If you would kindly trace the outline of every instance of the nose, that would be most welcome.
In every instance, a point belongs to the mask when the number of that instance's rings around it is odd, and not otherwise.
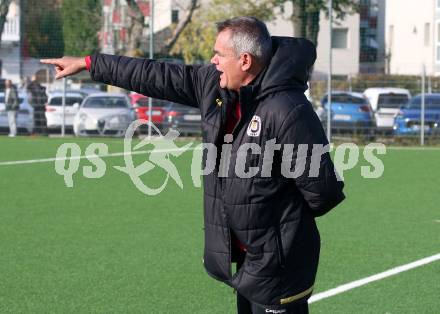
[[[211,58],[210,62],[216,65],[218,64],[216,55],[215,55]]]

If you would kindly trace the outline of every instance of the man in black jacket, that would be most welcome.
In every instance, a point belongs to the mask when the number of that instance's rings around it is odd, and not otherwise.
[[[34,109],[34,130],[35,134],[40,134],[47,135],[47,123],[45,113],[45,106],[48,99],[47,96],[45,87],[39,83],[36,75],[33,75],[30,83],[26,87],[28,95],[29,103]]]
[[[15,137],[17,134],[17,124],[16,122],[17,118],[17,114],[19,110],[19,102],[17,90],[15,86],[13,85],[11,80],[7,79],[5,82],[5,101],[4,99],[5,105],[5,109],[7,113],[8,118],[9,130],[9,137]]]
[[[329,211],[344,199],[343,182],[339,181],[326,146],[328,142],[321,124],[312,107],[304,95],[310,70],[316,58],[315,46],[305,39],[270,36],[264,23],[249,17],[238,17],[217,24],[218,33],[211,65],[195,66],[174,64],[145,59],[139,59],[98,54],[84,58],[67,57],[42,61],[56,66],[57,79],[88,68],[93,79],[150,96],[199,107],[201,111],[204,143],[214,144],[217,149],[216,168],[204,177],[204,207],[205,237],[204,266],[209,274],[237,290],[238,313],[308,313],[307,299],[312,293],[319,258],[320,238],[314,218]],[[233,273],[231,262],[237,262],[237,271]],[[205,155],[203,167],[207,164]]]

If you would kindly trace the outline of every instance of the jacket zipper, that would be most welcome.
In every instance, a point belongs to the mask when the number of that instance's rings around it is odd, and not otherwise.
[[[229,265],[228,270],[229,274],[229,278],[232,278],[232,252],[231,235],[231,231],[229,225],[229,221],[224,205],[224,184],[225,186],[224,178],[218,177],[220,185],[221,195],[222,204],[223,218],[226,224],[228,230],[227,234],[228,238],[229,250]],[[220,126],[219,131],[220,137],[216,140],[220,147],[222,146],[224,137],[226,117],[227,111],[228,106],[230,105],[230,101],[229,97],[224,97],[224,103],[221,107],[220,122]],[[220,94],[223,96],[225,95]]]
[[[278,226],[276,229],[276,236],[277,248],[277,252],[279,263],[281,268],[285,268],[285,258],[283,252],[283,248],[282,244],[280,228]]]

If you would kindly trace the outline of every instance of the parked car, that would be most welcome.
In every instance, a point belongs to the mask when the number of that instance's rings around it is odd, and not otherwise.
[[[125,94],[111,93],[97,93],[89,96],[84,99],[77,113],[74,118],[73,127],[75,135],[79,136],[92,135],[100,136],[104,135],[111,136],[123,136],[130,123],[135,120],[135,114],[129,99]]]
[[[47,126],[49,130],[60,129],[63,123],[63,109],[62,105],[63,97],[63,92],[55,91],[57,92],[51,92],[49,95],[45,113],[47,122]],[[65,125],[66,129],[73,129],[73,121],[75,116],[79,109],[81,103],[84,98],[84,94],[77,92],[68,91],[70,92],[66,92],[64,115],[65,115]]]
[[[381,88],[377,87],[375,88],[369,88],[365,90],[363,94],[367,97],[373,110],[378,131],[383,132],[392,132],[394,124],[394,120],[396,115],[399,111],[400,107],[406,104],[411,97],[409,90],[401,88],[393,88],[387,87]]]
[[[34,125],[34,119],[33,108],[28,102],[26,93],[20,91],[18,96],[19,100],[19,110],[17,114],[17,128],[18,132],[25,132],[29,134],[33,133]],[[0,129],[4,132],[9,132],[9,126],[7,114],[5,110],[5,96],[3,92],[0,95]]]
[[[163,128],[164,132],[170,129],[170,128],[178,130],[182,134],[187,135],[192,134],[192,135],[201,133],[201,114],[199,109],[197,108],[171,102],[167,102],[167,104],[164,108],[164,113]]]
[[[421,130],[421,111],[422,95],[417,95],[412,98],[409,101],[405,106],[401,107],[395,119],[394,128],[394,134],[399,135],[412,135],[419,134]],[[425,101],[424,130],[426,134],[440,134],[440,93],[433,93],[431,94],[425,94]]]
[[[336,133],[343,132],[348,132],[368,134],[374,134],[375,127],[375,123],[372,109],[367,99],[361,93],[338,91],[332,92],[331,119],[331,125],[332,131]],[[317,113],[324,125],[326,125],[328,108],[328,97],[326,94],[321,101],[322,108],[317,110]]]
[[[132,104],[136,113],[137,119],[143,119],[149,121],[149,98],[145,96],[140,94],[135,93],[129,95]],[[152,121],[157,128],[162,129],[163,122],[165,109],[164,108],[169,102],[162,100],[156,99],[152,99],[152,110],[151,108]]]

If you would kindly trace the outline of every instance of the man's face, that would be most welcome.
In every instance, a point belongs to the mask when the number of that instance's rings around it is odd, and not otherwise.
[[[221,72],[220,79],[220,87],[238,91],[247,73],[242,70],[240,57],[237,57],[233,48],[232,47],[230,38],[231,34],[229,30],[224,30],[218,34],[214,48],[214,55],[210,62],[216,65],[217,70]]]

